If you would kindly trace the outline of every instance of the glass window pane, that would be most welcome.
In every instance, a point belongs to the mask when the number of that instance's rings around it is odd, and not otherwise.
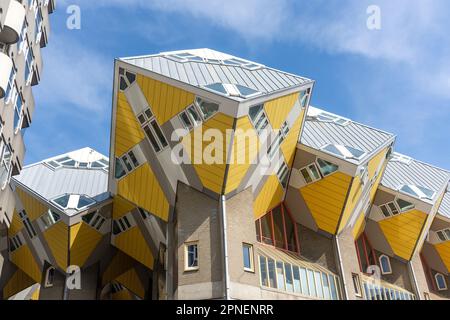
[[[316,291],[315,284],[314,275],[313,271],[308,269],[307,271],[308,277],[308,281],[310,296],[316,297],[317,296]]]
[[[333,275],[329,275],[329,282],[331,295],[331,299],[334,300],[338,300],[338,295],[336,286],[335,281],[336,280]]]
[[[315,165],[314,164],[310,166],[309,165],[309,169],[312,176],[314,180],[318,180],[320,179],[320,175]]]
[[[300,276],[300,272],[299,267],[295,266],[293,266],[293,272],[294,288],[294,292],[299,293],[301,293],[301,287]]]
[[[148,126],[145,126],[144,129],[144,131],[149,139],[155,151],[157,152],[161,151],[161,149],[158,144],[155,137],[152,132]]]
[[[125,175],[126,173],[124,169],[120,160],[116,158],[115,165],[115,178],[118,179],[119,179]]]
[[[244,268],[247,269],[252,269],[251,260],[251,247],[248,245],[244,244],[243,247],[243,258]]]
[[[321,281],[322,281],[321,277],[321,273],[316,271],[314,274],[315,276],[315,284],[318,298],[324,298],[323,289]]]
[[[267,270],[267,265],[266,258],[262,256],[260,256],[260,273],[262,287],[263,286],[269,287],[268,283]]]
[[[310,183],[312,182],[312,178],[310,177],[309,173],[306,168],[304,169],[303,169],[300,171],[302,175],[306,182],[306,183]]]
[[[300,268],[301,284],[301,288],[302,294],[308,296],[310,295],[309,290],[308,284],[307,273],[306,269],[302,268]]]
[[[284,249],[285,247],[284,230],[283,219],[281,210],[281,206],[278,206],[278,207],[274,209],[272,214],[273,214],[274,231],[275,237],[275,246],[279,248]]]
[[[269,245],[273,245],[272,236],[272,223],[271,214],[267,214],[262,218],[260,219],[261,223],[263,242]]]
[[[163,147],[169,146],[168,145],[167,141],[159,126],[155,120],[154,119],[151,123],[152,126],[160,142]]]
[[[256,105],[258,106],[251,107],[249,110],[249,115],[252,121],[255,122],[256,119],[260,113],[263,109],[263,105]]]
[[[269,258],[268,261],[268,265],[269,281],[270,287],[276,289],[277,287],[276,273],[275,262],[274,260]]]
[[[286,289],[288,292],[292,292],[294,291],[293,284],[293,279],[291,265],[286,263],[285,262],[285,266],[284,270],[285,268],[286,285]]]
[[[324,298],[328,300],[330,299],[330,288],[328,280],[328,275],[324,273],[322,273],[322,282],[323,286]]]
[[[402,212],[410,210],[414,208],[414,205],[408,202],[401,199],[397,199],[396,201],[399,207]]]
[[[386,218],[389,218],[391,215],[390,211],[388,209],[385,205],[381,205],[383,206],[380,206],[380,208],[383,214]]]
[[[202,113],[203,113],[204,119],[207,119],[214,115],[219,109],[219,105],[215,103],[207,101],[203,99],[197,98],[196,101],[197,104]]]
[[[276,263],[277,279],[278,289],[283,290],[285,290],[285,284],[284,271],[284,267],[282,262],[277,261]]]
[[[318,165],[319,163],[319,168],[323,176],[326,176],[331,174],[337,171],[338,170],[338,166],[336,165],[321,159],[317,159]]]

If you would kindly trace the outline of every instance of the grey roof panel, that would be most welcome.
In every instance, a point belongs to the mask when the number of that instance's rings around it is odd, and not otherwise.
[[[450,191],[448,191],[444,196],[442,202],[438,211],[438,213],[448,218],[450,218]]]
[[[242,85],[259,91],[263,94],[267,94],[304,84],[311,83],[312,80],[267,67],[251,61],[235,57],[216,51],[208,49],[196,49],[183,51],[205,59],[202,61],[191,60],[183,61],[178,61],[168,57],[181,52],[170,52],[153,55],[139,57],[121,58],[126,62],[159,74],[169,78],[181,81],[191,85],[200,87],[218,82]],[[252,69],[248,67],[244,64],[240,65],[228,65],[223,62],[219,63],[207,60],[217,59],[224,61],[234,58],[243,60],[250,64],[254,64],[260,67]]]
[[[388,164],[383,177],[381,184],[389,189],[396,190],[403,185],[413,185],[427,188],[437,193],[441,191],[448,183],[450,179],[450,172],[443,169],[438,168],[426,163],[412,159],[409,164],[391,159]]]

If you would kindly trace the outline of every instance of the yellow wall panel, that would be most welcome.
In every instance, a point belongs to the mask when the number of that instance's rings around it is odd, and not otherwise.
[[[144,299],[145,295],[145,289],[139,277],[134,268],[132,268],[127,271],[119,276],[115,280],[120,283],[135,294],[141,298]]]
[[[47,206],[46,206],[23,190],[19,187],[17,187],[16,192],[30,220],[33,221],[38,218],[46,212],[47,212],[48,208]]]
[[[153,111],[158,122],[161,125],[168,121],[194,102],[195,96],[191,93],[175,87],[141,75],[137,75],[137,81],[152,110]]]
[[[381,221],[380,220],[379,225],[391,247],[395,254],[404,259],[410,260],[427,217],[427,214],[417,210],[413,210]]]
[[[157,178],[154,174],[149,164],[146,163],[135,170],[127,176],[118,182],[118,195],[166,221],[168,220],[169,208],[169,203],[161,187]]]
[[[33,256],[31,251],[27,245],[24,245],[12,253],[11,254],[11,260],[17,267],[23,271],[37,283],[41,283],[41,270]]]
[[[11,239],[13,237],[24,227],[22,222],[16,210],[14,209],[13,215],[10,227],[8,231],[8,234]]]
[[[339,220],[345,204],[352,177],[340,172],[336,172],[315,183],[307,185],[299,190],[319,228],[331,234],[335,234],[337,230]]]
[[[297,148],[299,138],[304,115],[305,115],[305,110],[303,110],[291,129],[288,135],[281,145],[281,150],[283,154],[287,164],[291,169]]]
[[[68,266],[69,242],[69,227],[65,223],[61,221],[54,225],[44,232],[44,236],[51,251],[58,265],[62,270],[66,270]]]
[[[124,199],[119,196],[115,196],[113,200],[113,219],[118,219],[120,218],[131,211],[135,208],[130,202]]]
[[[278,179],[277,175],[271,175],[268,179],[253,203],[254,215],[255,221],[263,216],[267,213],[267,212],[275,207],[283,201],[284,190]]]
[[[143,140],[145,136],[130,105],[129,104],[125,95],[121,91],[118,94],[115,130],[115,156],[119,157]]]
[[[273,129],[280,129],[283,123],[286,119],[299,97],[299,93],[297,92],[265,103],[264,106],[265,111]]]
[[[103,274],[102,279],[102,284],[105,285],[115,279],[119,276],[124,273],[131,268],[132,268],[135,262],[131,257],[121,251],[117,251],[114,257]]]
[[[25,273],[22,270],[18,269],[9,280],[6,284],[3,289],[3,299],[7,299],[16,294],[35,284],[36,282]]]
[[[111,295],[111,299],[114,300],[133,300],[133,298],[131,294],[127,289],[124,289]]]
[[[150,249],[147,244],[138,226],[136,226],[117,236],[114,241],[114,245],[121,250],[142,264],[151,269],[153,268],[154,259]]]
[[[450,241],[447,241],[442,243],[436,244],[434,246],[441,258],[447,268],[447,271],[450,272]]]
[[[82,267],[95,249],[102,238],[101,234],[93,228],[83,222],[78,224],[70,227],[70,235],[71,239],[70,244],[70,265],[76,265]]]
[[[188,155],[204,187],[216,193],[221,194],[225,178],[226,166],[229,148],[228,146],[231,141],[231,131],[233,128],[234,122],[234,118],[228,116],[221,113],[218,113],[201,126],[193,130],[190,134],[183,138],[184,150],[187,150]],[[219,155],[218,159],[220,163],[215,163],[209,164],[205,163],[204,152],[207,147],[214,143],[213,141],[203,141],[205,132],[210,129],[214,129],[218,130],[217,134],[220,135],[222,141],[217,142],[217,148],[212,148],[214,151],[213,156]],[[211,153],[207,151],[206,154],[208,155]]]
[[[357,240],[365,229],[366,222],[364,212],[361,212],[354,226],[353,225],[352,234],[354,239]]]
[[[237,120],[236,125],[236,129],[233,141],[232,155],[230,159],[228,172],[227,183],[225,190],[226,194],[238,188],[251,165],[257,157],[259,148],[259,138],[248,116],[246,116]]]

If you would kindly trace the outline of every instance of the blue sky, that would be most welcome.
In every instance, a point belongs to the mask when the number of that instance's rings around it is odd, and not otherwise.
[[[255,61],[316,80],[313,105],[398,135],[396,150],[435,165],[450,169],[450,58],[450,19],[446,16],[450,9],[450,2],[446,0],[357,0],[353,1],[331,0],[300,1],[288,0],[230,0],[226,1],[174,0],[58,0],[56,12],[51,16],[52,30],[48,47],[44,49],[44,70],[42,83],[34,89],[37,106],[32,125],[25,135],[27,146],[26,164],[86,146],[108,155],[109,146],[113,60],[117,57],[157,53],[163,51],[208,47]],[[70,30],[66,28],[67,7],[72,4],[80,5],[81,13],[81,30]],[[373,3],[381,8],[381,30],[369,30],[366,25],[367,7]]]

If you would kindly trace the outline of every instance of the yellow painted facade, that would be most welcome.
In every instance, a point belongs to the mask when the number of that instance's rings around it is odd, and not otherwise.
[[[91,255],[101,240],[102,236],[99,232],[85,223],[82,222],[70,227],[70,264],[80,266],[80,267],[84,266],[86,261]]]
[[[18,269],[9,280],[3,289],[3,299],[7,299],[16,294],[35,284],[36,282],[25,273],[22,270]]]
[[[248,116],[246,116],[237,120],[236,124],[236,128],[233,140],[232,154],[230,158],[227,181],[225,191],[225,195],[238,188],[251,165],[256,160],[260,146],[259,138]]]
[[[299,92],[295,93],[278,98],[265,103],[264,108],[267,116],[273,129],[281,129],[282,125],[293,108],[295,104],[299,97]]]
[[[184,150],[186,150],[197,174],[204,187],[218,194],[222,194],[226,171],[228,152],[231,148],[230,147],[232,130],[234,126],[235,119],[222,113],[218,113],[201,126],[193,130],[190,134],[183,138],[183,142]],[[211,141],[202,141],[207,139],[206,131],[212,133]],[[212,156],[211,163],[208,163],[208,156]],[[217,141],[214,133],[217,133]],[[211,131],[207,130],[214,129]]]
[[[133,205],[128,201],[120,197],[121,196],[115,196],[113,200],[113,219],[118,219],[125,215],[131,211],[136,207]]]
[[[435,244],[434,246],[439,255],[446,267],[448,272],[450,272],[450,241],[446,241],[438,244]]]
[[[157,121],[161,125],[168,121],[194,102],[195,96],[191,93],[173,86],[167,84],[141,75],[137,75],[137,81],[153,112]]]
[[[66,270],[68,266],[69,252],[69,227],[62,221],[57,223],[44,232],[44,237],[58,265],[62,270]]]
[[[115,148],[115,156],[120,157],[126,152],[139,143],[145,138],[144,134],[131,107],[128,102],[126,97],[124,93],[120,92],[118,94],[115,130]]]
[[[41,283],[41,270],[38,265],[28,245],[24,245],[15,251],[11,253],[11,262],[13,263],[20,269],[24,272],[37,283]]]
[[[277,175],[271,175],[265,183],[263,187],[253,203],[254,215],[255,221],[263,216],[269,211],[274,208],[283,201],[284,190],[278,179]]]
[[[137,273],[134,268],[132,268],[127,271],[119,276],[115,280],[124,286],[136,295],[143,299],[145,296],[145,289]]]
[[[400,214],[390,218],[380,221],[379,225],[392,249],[396,255],[406,260],[410,260],[415,248],[417,241],[418,240],[427,217],[427,214],[417,210],[412,210],[405,213]]]
[[[359,238],[363,232],[365,228],[366,224],[366,218],[363,212],[361,212],[354,226],[353,225],[352,233],[353,237],[355,240]]]
[[[303,110],[291,129],[288,134],[286,138],[281,145],[281,150],[283,154],[285,160],[289,168],[292,168],[293,163],[300,135],[305,114],[305,110]]]
[[[320,229],[332,234],[335,234],[337,230],[339,221],[345,204],[347,195],[352,179],[352,177],[340,172],[336,172],[317,182],[308,185],[300,189],[299,191],[303,198],[317,224]]]
[[[145,240],[139,228],[140,227],[135,226],[123,233],[118,235],[114,240],[114,244],[117,248],[121,250],[148,268],[153,269],[154,259],[152,253]]]
[[[102,279],[102,284],[103,286],[112,281],[131,268],[132,268],[135,262],[131,257],[121,251],[117,251],[117,252],[113,258],[103,274]]]
[[[20,188],[16,188],[16,192],[30,220],[33,221],[35,220],[45,213],[48,209],[48,207],[43,204],[35,198],[30,195],[25,191]]]
[[[16,210],[14,208],[13,216],[12,218],[10,227],[8,231],[8,234],[10,238],[14,237],[17,233],[23,229],[23,224]]]
[[[169,204],[156,176],[148,163],[144,164],[119,181],[117,185],[118,195],[166,221],[168,220],[169,210]]]

